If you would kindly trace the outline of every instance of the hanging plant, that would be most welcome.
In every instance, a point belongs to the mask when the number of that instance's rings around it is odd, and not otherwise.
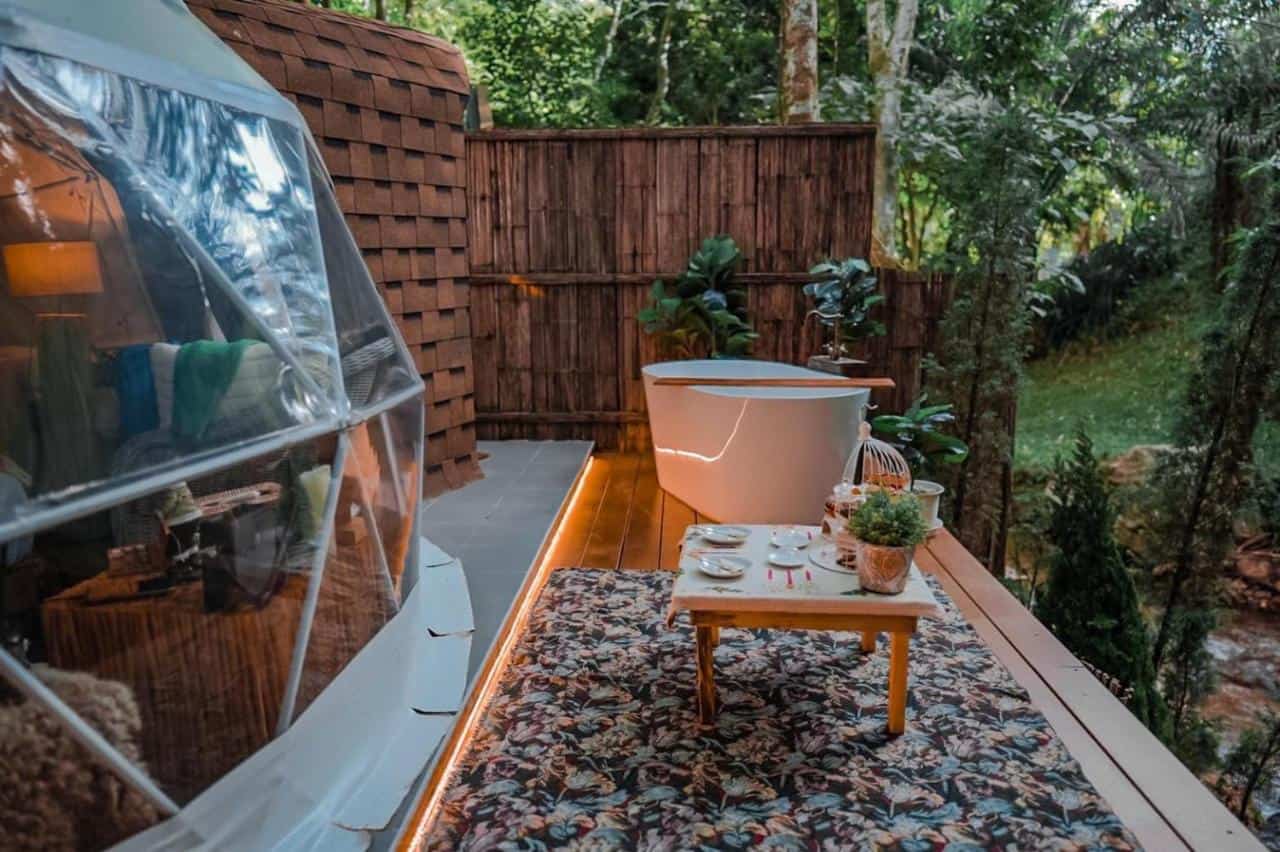
[[[646,333],[655,335],[671,356],[682,359],[705,357],[748,357],[753,342],[758,336],[748,322],[746,291],[734,284],[734,275],[742,256],[731,236],[720,235],[706,239],[690,258],[686,269],[670,288],[660,279],[654,282],[648,306],[639,313],[638,319]]]

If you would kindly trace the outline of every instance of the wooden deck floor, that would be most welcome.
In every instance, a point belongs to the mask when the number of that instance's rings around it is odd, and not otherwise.
[[[1051,634],[945,530],[916,552],[921,569],[936,576],[951,599],[1036,703],[1092,781],[1147,849],[1259,850],[1263,847],[1179,761]],[[678,545],[686,527],[698,520],[697,512],[659,488],[652,455],[598,453],[584,476],[573,510],[565,517],[546,561],[551,568],[580,567],[675,571],[679,557]]]

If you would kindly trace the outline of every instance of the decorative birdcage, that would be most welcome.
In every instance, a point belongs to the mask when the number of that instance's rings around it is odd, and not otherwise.
[[[886,442],[873,438],[871,424],[865,421],[860,424],[858,439],[845,467],[842,479],[844,483],[855,484],[900,492],[910,489],[912,481],[910,469],[905,459],[898,450]]]

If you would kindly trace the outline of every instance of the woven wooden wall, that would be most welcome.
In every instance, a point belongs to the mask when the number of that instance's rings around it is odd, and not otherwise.
[[[462,55],[454,46],[422,33],[283,0],[187,0],[193,12],[283,94],[297,104],[318,143],[353,234],[427,385],[425,493],[431,494],[459,486],[479,475],[475,454],[474,402],[466,250],[465,144],[461,127],[469,87]]]
[[[811,264],[828,257],[867,256],[870,246],[874,129],[866,126],[829,124],[788,127],[650,129],[599,131],[487,131],[468,134],[468,224],[478,431],[482,438],[591,438],[603,447],[642,448],[648,440],[640,366],[658,358],[654,341],[641,333],[637,320],[655,278],[673,279],[705,236],[727,232],[740,246],[753,323],[761,335],[754,354],[766,359],[803,364],[818,346],[818,330],[803,320],[809,307],[801,290]],[[873,372],[896,378],[898,390],[877,402],[899,409],[918,392],[921,361],[946,293],[939,279],[882,272],[887,301],[880,313],[890,332],[869,345]]]

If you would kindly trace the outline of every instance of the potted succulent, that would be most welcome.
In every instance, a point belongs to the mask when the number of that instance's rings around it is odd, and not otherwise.
[[[946,491],[943,485],[924,477],[937,475],[942,466],[961,462],[968,456],[968,448],[964,441],[943,431],[955,420],[952,404],[926,406],[927,394],[922,394],[903,415],[880,415],[871,420],[873,436],[894,446],[903,456],[912,470],[913,477],[912,492],[919,498],[927,529],[934,529],[938,524],[938,513],[941,496]]]
[[[927,532],[917,497],[911,493],[893,494],[881,491],[872,494],[850,517],[848,527],[857,540],[857,572],[862,590],[888,594],[899,594],[905,586],[916,545],[923,541]]]
[[[861,339],[885,334],[885,326],[870,316],[873,307],[885,300],[878,292],[878,283],[869,264],[861,258],[850,258],[842,261],[829,260],[812,267],[808,272],[814,279],[804,287],[804,293],[813,299],[814,307],[807,316],[816,316],[823,326],[831,330],[831,338],[824,348],[826,353],[810,359],[809,368],[850,375],[866,362],[850,357],[850,345]]]

